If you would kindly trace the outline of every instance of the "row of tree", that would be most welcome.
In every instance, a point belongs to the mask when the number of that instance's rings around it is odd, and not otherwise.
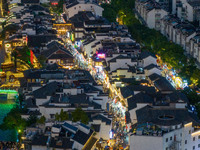
[[[159,55],[164,63],[167,63],[168,66],[173,68],[176,69],[179,74],[183,79],[187,79],[188,80],[190,84],[192,84],[196,86],[200,86],[200,71],[195,65],[195,60],[193,59],[189,59],[184,55],[184,51],[182,47],[170,41],[159,32],[155,30],[151,29],[148,28],[140,23],[135,17],[133,12],[134,8],[134,0],[112,0],[111,4],[103,4],[102,6],[104,9],[103,16],[112,22],[116,20],[116,17],[123,17],[120,19],[123,19],[123,23],[128,26],[129,31],[134,39],[142,45],[142,50],[145,50],[150,51]],[[188,88],[183,91],[187,96],[191,104],[195,106],[198,113],[199,118],[200,116],[200,97],[194,89],[193,89]]]
[[[42,116],[39,118],[38,118],[34,115],[32,115],[27,119],[22,118],[21,116],[23,113],[27,113],[27,110],[25,109],[20,109],[19,107],[15,107],[10,111],[4,119],[2,124],[0,125],[0,129],[6,130],[9,129],[15,129],[16,131],[20,130],[22,131],[27,127],[31,125],[42,124],[44,124],[46,120],[47,119],[43,116]],[[60,121],[71,120],[74,122],[80,121],[81,122],[88,125],[89,119],[86,113],[80,108],[76,108],[71,114],[71,117],[68,112],[64,112],[62,108],[60,114],[56,113],[55,118],[56,121]]]
[[[177,71],[182,78],[188,80],[190,84],[192,84],[196,86],[200,85],[200,71],[195,65],[195,61],[196,60],[187,58],[184,54],[184,51],[182,47],[170,41],[159,32],[153,29],[150,29],[140,23],[135,17],[133,12],[134,8],[134,0],[112,0],[111,4],[103,4],[102,6],[104,9],[103,16],[112,22],[116,20],[117,17],[122,19],[124,24],[128,26],[129,31],[134,39],[142,45],[142,50],[145,50],[150,51],[159,55],[163,61],[164,62],[170,67],[172,67],[177,70]]]

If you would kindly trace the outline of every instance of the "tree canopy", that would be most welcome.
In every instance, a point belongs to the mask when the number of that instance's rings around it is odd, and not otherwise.
[[[69,120],[69,114],[68,113],[63,111],[63,109],[61,109],[60,114],[56,113],[55,116],[55,120],[58,121],[62,121]]]
[[[86,113],[79,107],[75,109],[76,110],[72,112],[72,121],[76,122],[79,121],[85,124],[88,124],[89,120],[89,119]]]

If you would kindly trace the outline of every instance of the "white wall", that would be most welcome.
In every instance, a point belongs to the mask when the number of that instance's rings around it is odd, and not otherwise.
[[[32,150],[46,150],[48,148],[46,146],[42,146],[32,145]]]
[[[38,106],[43,104],[49,101],[50,100],[50,96],[46,96],[48,97],[45,99],[41,99],[37,98],[36,101],[36,105]]]
[[[101,120],[95,120],[91,123],[93,124],[97,124],[96,125],[100,124],[100,131],[98,132],[97,133],[95,137],[99,139],[99,138],[103,138],[105,140],[109,140],[110,139],[109,135],[109,131],[110,131],[112,127],[112,122],[110,125],[106,125],[106,123],[104,122],[99,121]]]
[[[130,150],[164,150],[163,147],[163,139],[162,137],[154,136],[144,136],[136,135],[132,135],[129,137],[130,143]]]
[[[82,150],[80,149],[82,149],[84,145],[81,144],[75,141],[74,142],[72,149]]]
[[[127,64],[131,66],[137,65],[137,62],[132,62],[131,59],[117,59],[116,62],[110,62],[110,71],[113,71],[119,68],[129,68],[127,65]]]
[[[74,16],[76,13],[77,15],[79,11],[90,11],[95,12],[93,13],[97,16],[102,16],[103,8],[95,4],[78,4],[74,6],[67,9],[64,5],[65,12],[68,16],[68,18],[70,18]]]
[[[140,109],[148,105],[149,104],[141,104],[137,103],[137,105],[136,103],[137,107],[131,110],[129,110],[130,116],[130,118],[133,124],[137,123],[136,110]]]

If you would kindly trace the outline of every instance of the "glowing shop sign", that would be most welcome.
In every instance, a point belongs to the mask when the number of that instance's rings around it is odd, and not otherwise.
[[[11,46],[11,44],[5,44],[6,49],[7,48],[10,48]]]
[[[105,54],[100,53],[96,55],[98,56],[96,57],[103,59],[105,58]]]

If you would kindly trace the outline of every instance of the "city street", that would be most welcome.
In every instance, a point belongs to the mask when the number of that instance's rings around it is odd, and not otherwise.
[[[109,146],[116,150],[119,149],[127,149],[128,145],[128,137],[125,126],[125,114],[126,108],[123,106],[122,105],[120,101],[119,101],[116,103],[115,104],[116,98],[117,97],[119,97],[118,94],[117,90],[108,82],[106,80],[104,71],[102,71],[98,73],[96,72],[92,65],[88,63],[81,53],[77,50],[71,42],[71,41],[65,39],[62,41],[68,41],[65,46],[70,48],[70,51],[75,58],[78,63],[78,65],[81,69],[85,69],[89,70],[91,74],[98,84],[99,83],[103,83],[105,88],[111,89],[113,97],[110,103],[111,105],[111,111],[113,115],[113,128],[112,126],[113,133],[114,133],[112,138],[109,143],[104,143],[105,147]]]

